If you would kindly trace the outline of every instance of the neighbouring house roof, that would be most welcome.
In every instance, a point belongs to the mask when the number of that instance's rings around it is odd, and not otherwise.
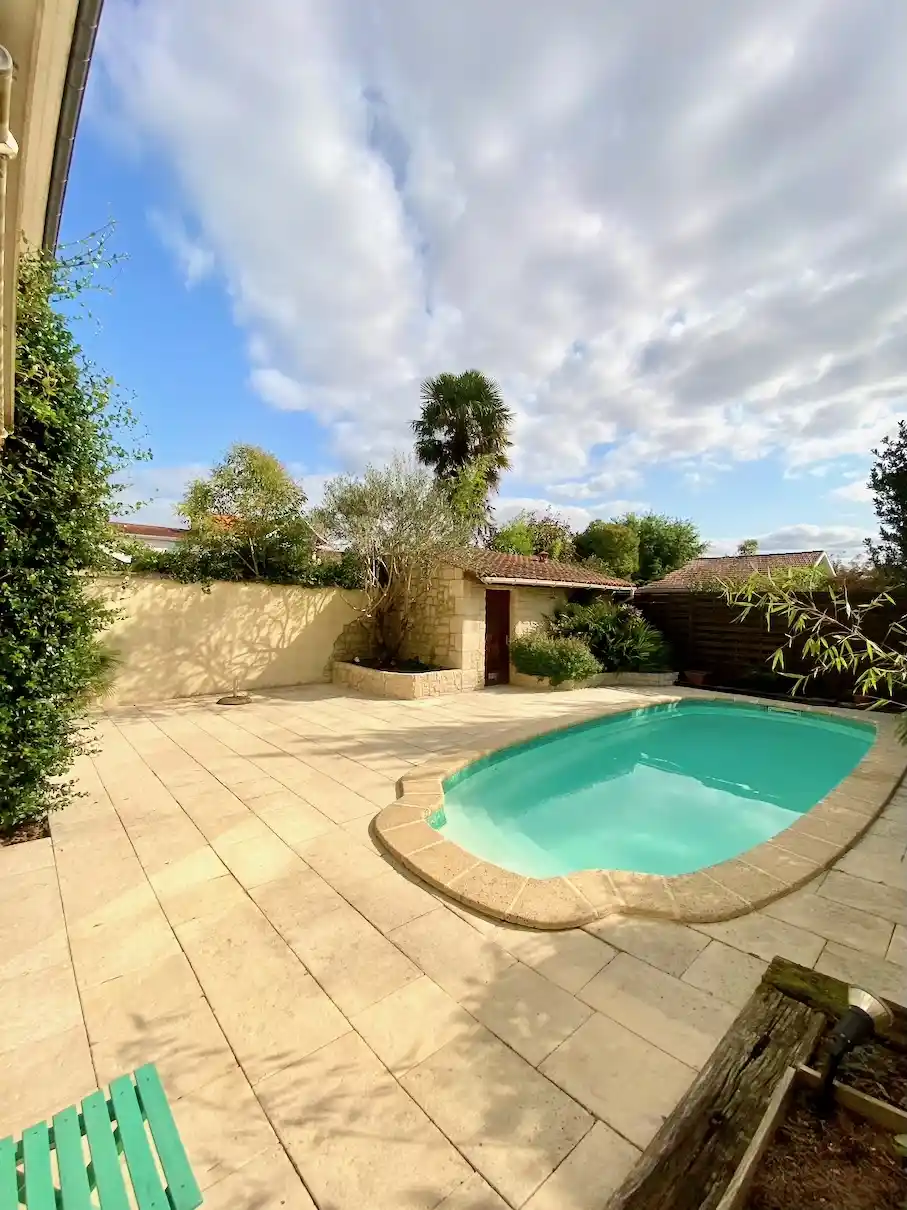
[[[700,587],[705,581],[719,579],[741,579],[757,573],[764,574],[791,569],[816,567],[825,562],[829,575],[834,571],[825,551],[818,550],[808,551],[784,552],[736,556],[703,557],[693,560],[659,580],[640,586],[639,592],[686,591]]]
[[[563,563],[537,556],[526,556],[476,549],[459,552],[447,559],[451,565],[463,568],[486,585],[507,585],[544,587],[605,588],[632,590],[635,586],[628,581],[606,575],[577,564]]]
[[[169,539],[179,539],[186,536],[188,529],[124,522],[110,522],[113,527],[123,533],[139,537],[153,537]]]

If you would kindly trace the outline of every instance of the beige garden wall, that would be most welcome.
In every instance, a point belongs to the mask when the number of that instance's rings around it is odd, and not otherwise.
[[[97,590],[123,613],[108,633],[108,640],[123,658],[108,704],[137,704],[231,690],[234,676],[240,690],[274,688],[330,680],[330,659],[364,654],[358,632],[356,603],[361,594],[337,589],[312,589],[254,584],[215,583],[208,594],[198,585],[185,585],[155,576],[136,576],[97,582]]]

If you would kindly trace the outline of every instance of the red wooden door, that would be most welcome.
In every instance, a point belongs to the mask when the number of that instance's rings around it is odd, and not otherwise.
[[[486,589],[485,598],[485,685],[504,684],[509,681],[510,592],[506,590],[498,590]]]

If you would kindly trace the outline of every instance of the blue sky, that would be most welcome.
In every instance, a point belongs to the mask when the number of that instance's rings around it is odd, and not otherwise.
[[[707,0],[611,6],[538,0],[532,7],[471,1],[442,10],[410,0],[259,0],[253,29],[240,0],[107,0],[70,178],[62,235],[70,241],[115,220],[114,249],[128,258],[108,273],[81,334],[86,351],[133,396],[155,458],[134,476],[145,519],[167,523],[186,483],[238,440],[261,444],[286,461],[316,499],[326,478],[405,449],[423,375],[477,366],[496,377],[517,414],[513,470],[503,481],[499,514],[550,504],[578,524],[635,506],[691,517],[719,550],[756,536],[764,549],[856,550],[874,522],[864,486],[871,447],[907,413],[907,270],[903,223],[907,178],[896,12],[881,0],[840,0],[833,18],[814,0],[742,1],[718,18]]]

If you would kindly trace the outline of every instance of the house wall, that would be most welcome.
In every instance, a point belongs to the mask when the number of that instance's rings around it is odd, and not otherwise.
[[[448,669],[461,669],[468,675],[464,677],[464,688],[478,688],[484,683],[485,591],[483,586],[467,576],[461,568],[443,567],[433,579],[429,591],[420,599],[413,624],[402,653],[408,658],[416,659]]]
[[[0,420],[11,431],[13,426],[16,284],[22,236],[32,246],[41,247],[57,132],[78,0],[1,0],[0,5],[0,44],[7,48],[14,61],[14,76],[10,101],[9,129],[19,146],[18,156],[6,162],[6,174],[3,273],[0,285],[2,324],[0,339]]]
[[[337,589],[311,589],[258,584],[214,583],[207,594],[199,585],[186,585],[155,576],[128,576],[121,580],[111,578],[96,582],[96,590],[123,614],[107,632],[107,640],[123,659],[108,704],[137,704],[232,690],[234,676],[239,690],[274,688],[329,680],[331,661],[365,654],[356,606],[361,594]]]
[[[152,550],[164,552],[172,551],[176,549],[179,543],[180,539],[155,536],[128,534],[126,536]]]
[[[511,616],[510,635],[512,639],[542,627],[545,619],[559,605],[566,603],[569,595],[567,589],[527,588],[516,587],[511,589]],[[510,673],[510,683],[520,686],[538,687],[538,679],[519,673],[511,662]]]

